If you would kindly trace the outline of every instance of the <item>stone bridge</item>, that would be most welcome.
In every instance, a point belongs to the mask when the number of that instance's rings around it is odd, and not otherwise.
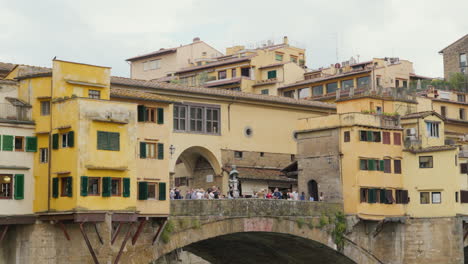
[[[414,249],[410,238],[404,245],[399,237],[404,237],[403,230],[411,228],[388,224],[377,237],[371,232],[375,226],[366,224],[362,226],[356,225],[346,228],[346,220],[342,213],[342,204],[317,202],[255,199],[236,199],[234,200],[181,200],[171,201],[171,215],[167,221],[163,222],[140,217],[133,222],[124,222],[115,227],[113,213],[107,213],[103,221],[69,222],[60,226],[50,221],[37,220],[34,225],[17,225],[8,232],[0,248],[0,263],[123,263],[127,264],[166,263],[165,259],[182,249],[213,263],[359,263],[367,264],[382,263],[429,263],[427,259],[444,257],[448,260],[439,263],[462,263],[463,257],[458,255],[457,251],[446,251],[441,255],[427,244],[413,243],[419,247]],[[447,229],[438,231],[454,233],[456,224],[453,219],[442,219],[437,225]],[[428,221],[417,225],[420,230],[436,226]],[[420,238],[413,232],[407,236]],[[91,254],[91,250],[96,255],[95,261]],[[449,245],[450,240],[440,242]],[[429,231],[424,233],[431,235]]]

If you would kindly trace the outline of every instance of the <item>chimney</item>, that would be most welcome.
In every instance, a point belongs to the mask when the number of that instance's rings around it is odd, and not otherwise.
[[[195,42],[199,42],[200,40],[200,38],[198,37],[197,37],[193,38],[193,40],[194,44]]]
[[[283,43],[287,45],[289,44],[288,38],[289,37],[285,36],[283,38]]]

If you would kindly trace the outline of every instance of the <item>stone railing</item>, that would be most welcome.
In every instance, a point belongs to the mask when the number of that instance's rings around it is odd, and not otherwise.
[[[336,203],[301,201],[262,199],[255,199],[231,199],[209,200],[171,200],[171,216],[210,216],[235,217],[272,216],[270,217],[281,216],[320,216],[323,214],[330,215],[343,210],[342,204]]]

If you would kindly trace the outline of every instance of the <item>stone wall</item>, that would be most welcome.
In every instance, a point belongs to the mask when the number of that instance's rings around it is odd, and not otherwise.
[[[221,153],[222,155],[222,164],[225,166],[235,165],[240,166],[263,167],[278,168],[283,168],[290,164],[294,158],[294,154],[274,153],[266,152],[246,151],[238,150],[242,152],[242,158],[235,158],[234,156],[235,150],[223,149]],[[274,142],[271,143],[274,144]]]
[[[299,193],[304,192],[308,198],[309,193],[308,186],[309,181],[314,180],[318,183],[318,193],[323,192],[324,198],[326,202],[343,202],[342,191],[342,185],[340,171],[339,138],[339,129],[326,130],[310,132],[298,133],[298,153],[297,157],[298,163],[299,175],[298,179]]]
[[[443,52],[444,73],[444,77],[447,81],[450,77],[450,74],[456,72],[460,72],[459,56],[462,52],[468,54],[468,36],[465,36],[464,39],[457,43],[449,47]]]

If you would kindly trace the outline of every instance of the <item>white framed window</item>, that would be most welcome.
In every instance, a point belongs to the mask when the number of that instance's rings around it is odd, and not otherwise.
[[[40,163],[47,163],[48,161],[48,148],[40,148],[39,151],[39,155]]]
[[[67,148],[68,146],[68,133],[64,133],[60,135],[61,141],[61,147],[63,148]]]
[[[427,136],[432,137],[438,138],[439,136],[439,123],[435,122],[426,122]]]
[[[41,115],[44,116],[50,115],[50,101],[41,101]]]
[[[153,60],[147,61],[143,63],[143,68],[145,71],[149,70],[153,70],[161,68],[160,67],[160,61],[162,60],[158,59],[157,60]]]

